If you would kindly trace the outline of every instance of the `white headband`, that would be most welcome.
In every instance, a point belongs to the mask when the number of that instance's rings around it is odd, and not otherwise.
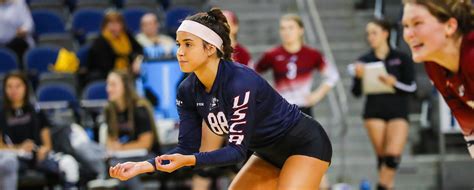
[[[223,41],[221,37],[215,32],[206,26],[200,23],[194,21],[188,20],[184,20],[181,24],[177,30],[177,32],[181,31],[190,33],[197,36],[207,42],[213,45],[217,48],[222,52],[223,52],[222,47]]]

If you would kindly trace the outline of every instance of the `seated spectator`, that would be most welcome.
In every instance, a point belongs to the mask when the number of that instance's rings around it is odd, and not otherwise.
[[[86,76],[86,82],[88,82],[100,79],[101,80],[105,79],[110,71],[115,70],[119,70],[131,73],[137,74],[139,73],[143,49],[140,45],[127,30],[126,27],[123,16],[119,12],[113,11],[108,11],[105,16],[101,28],[101,34],[93,43],[89,52],[87,66],[88,73]]]
[[[112,71],[107,78],[107,90],[109,102],[105,109],[106,122],[108,126],[108,134],[106,147],[109,152],[144,149],[148,150],[154,154],[159,154],[159,146],[156,137],[156,127],[152,109],[148,101],[139,98],[134,90],[130,77],[127,73],[119,71]],[[134,178],[122,184],[122,185],[129,189],[142,189],[139,178]],[[125,161],[122,159],[112,158],[111,163],[113,165]],[[128,161],[131,158],[124,158]],[[143,157],[141,158],[137,157],[137,159],[143,159]]]
[[[25,0],[0,0],[0,46],[5,46],[13,50],[17,55],[20,61],[23,55],[29,47],[33,47],[34,43],[32,36],[33,30],[33,22],[31,14]]]
[[[176,45],[175,40],[168,36],[159,33],[160,23],[159,23],[156,15],[152,13],[149,13],[144,15],[141,19],[141,33],[137,34],[136,37],[137,40],[144,48],[145,59],[168,59],[175,58],[176,51],[177,49]]]
[[[36,170],[50,176],[60,177],[64,176],[64,189],[77,189],[76,184],[79,180],[79,167],[77,162],[72,156],[59,153],[52,153],[52,140],[50,134],[50,125],[45,115],[31,104],[29,100],[29,90],[26,77],[19,73],[14,72],[7,75],[4,80],[3,85],[4,104],[0,114],[0,149],[18,153],[19,169],[17,172],[21,173],[27,170]],[[10,184],[11,187],[17,186]]]

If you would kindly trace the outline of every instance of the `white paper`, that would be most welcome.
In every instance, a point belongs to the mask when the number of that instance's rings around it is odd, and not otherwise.
[[[395,89],[391,86],[387,85],[380,80],[379,77],[381,76],[388,75],[385,66],[383,62],[379,61],[380,62],[374,62],[368,63],[364,65],[364,73],[362,82],[362,86],[364,94],[378,94],[395,93]]]

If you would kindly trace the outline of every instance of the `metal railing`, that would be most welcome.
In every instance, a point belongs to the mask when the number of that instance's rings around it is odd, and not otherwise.
[[[305,31],[309,44],[315,45],[317,42],[315,36],[317,36],[321,45],[324,54],[326,59],[329,64],[334,64],[336,69],[336,63],[328,39],[321,21],[315,2],[311,0],[296,0],[298,11],[301,15],[303,21],[305,25]],[[339,133],[337,135],[339,142],[340,150],[339,154],[341,161],[340,172],[338,177],[338,181],[345,181],[346,156],[345,155],[345,140],[347,133],[349,124],[347,118],[348,109],[347,102],[347,97],[341,79],[336,84],[335,88],[328,95],[329,102],[331,111],[334,117],[333,118],[335,124],[341,126]]]

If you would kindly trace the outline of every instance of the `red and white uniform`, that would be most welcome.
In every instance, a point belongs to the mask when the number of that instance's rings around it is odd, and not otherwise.
[[[252,67],[251,62],[251,56],[247,49],[240,44],[237,43],[235,47],[234,46],[234,51],[232,54],[232,58],[234,62],[237,62],[246,65],[250,67]]]
[[[313,80],[313,71],[317,70],[324,76],[324,82],[331,86],[335,85],[339,78],[339,75],[337,71],[331,64],[327,63],[319,51],[304,45],[297,53],[288,53],[281,45],[264,53],[263,57],[259,60],[255,66],[255,70],[260,73],[272,68],[276,85],[276,89],[287,101],[300,107],[308,107],[306,97],[310,94]]]
[[[464,36],[461,47],[459,69],[458,73],[452,73],[443,67],[433,62],[429,62],[425,63],[425,68],[432,81],[447,103],[464,132],[466,136],[469,135],[474,135],[474,32],[471,32]]]

